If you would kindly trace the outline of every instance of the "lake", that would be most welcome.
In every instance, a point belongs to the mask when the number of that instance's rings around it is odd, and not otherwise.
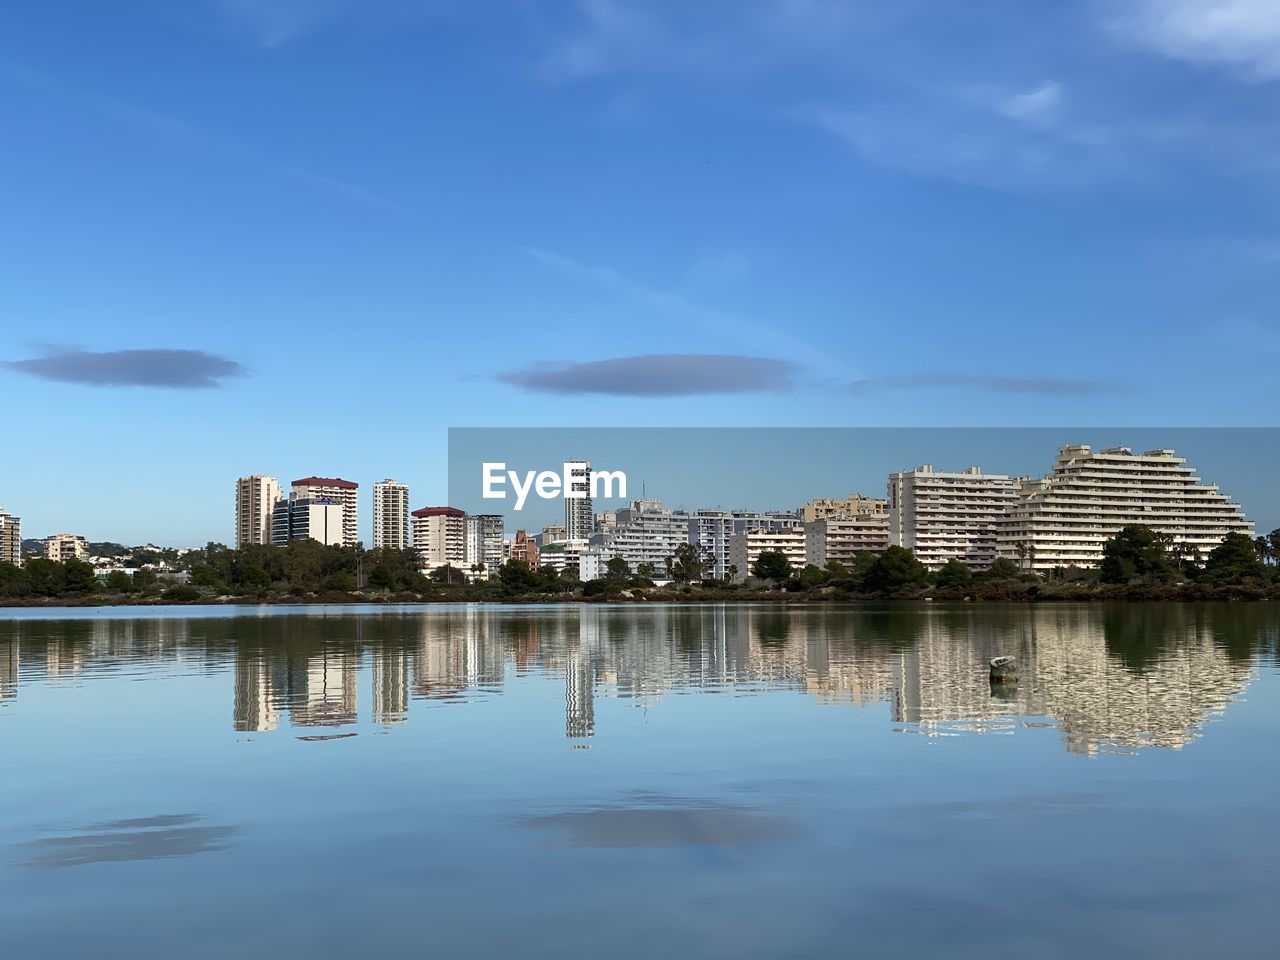
[[[270,958],[467,956],[926,957],[1274,957],[1280,934],[1275,885],[1280,871],[1280,670],[1280,604],[802,607],[637,605],[43,609],[0,611],[0,921],[5,957]],[[986,662],[1005,653],[1018,658],[1020,682],[992,687]]]

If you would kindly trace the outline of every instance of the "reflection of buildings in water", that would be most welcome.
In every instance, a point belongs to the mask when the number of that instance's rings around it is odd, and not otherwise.
[[[1036,608],[1025,623],[1030,635],[970,626],[944,625],[933,615],[923,625],[916,645],[896,656],[894,668],[894,718],[928,734],[945,729],[1012,727],[1014,717],[1043,716],[1056,720],[1070,751],[1095,755],[1100,749],[1123,750],[1146,746],[1179,747],[1198,736],[1203,723],[1244,691],[1253,668],[1232,661],[1201,624],[1179,624],[1178,640],[1140,671],[1132,669],[1108,648],[1108,629],[1097,608]],[[1019,658],[1021,680],[1016,686],[992,694],[984,667],[990,657],[1008,653]]]
[[[408,712],[410,664],[408,648],[396,645],[384,644],[374,649],[372,657],[372,719],[378,723],[390,724],[406,721]]]
[[[934,614],[921,619],[915,644],[891,657],[893,680],[892,716],[896,722],[912,724],[916,730],[928,734],[969,728],[980,731],[1012,728],[1014,716],[1042,713],[1034,699],[1034,647],[1020,629],[1008,630],[977,623],[969,616],[944,616]],[[998,696],[992,695],[987,666],[991,658],[1010,654],[1018,660],[1022,680]]]
[[[15,639],[2,639],[0,643],[0,702],[10,699],[16,698],[18,692],[19,678],[19,642]]]
[[[505,654],[494,636],[493,627],[496,620],[494,612],[480,607],[469,607],[461,611],[445,611],[425,619],[413,661],[413,695],[420,698],[443,700],[460,699],[470,688],[498,689],[504,680]]]
[[[357,655],[351,650],[327,649],[322,652],[307,658],[300,671],[302,683],[294,687],[292,692],[290,717],[292,724],[300,726],[335,726],[354,722],[357,717]]]
[[[389,725],[407,719],[410,697],[452,701],[502,689],[508,662],[518,676],[530,672],[564,681],[566,737],[585,740],[595,735],[595,698],[654,700],[685,689],[789,690],[856,706],[885,703],[895,723],[928,734],[967,730],[1012,730],[1024,716],[1047,718],[1062,730],[1068,749],[1083,753],[1148,746],[1176,747],[1198,736],[1204,722],[1242,693],[1251,678],[1250,656],[1259,641],[1276,643],[1275,617],[1189,608],[1042,606],[1033,609],[947,606],[894,609],[704,605],[648,607],[604,605],[508,610],[480,607],[445,610],[389,623],[367,620],[351,642],[347,623],[331,636],[306,623],[248,622],[236,628],[246,642],[234,643],[234,728],[243,731],[275,730],[286,708],[295,726],[334,725],[356,721],[358,672],[365,647],[370,649],[372,720]],[[11,638],[0,641],[0,698],[16,696],[20,655],[28,675],[109,674],[144,660],[217,669],[230,653],[225,623],[169,620],[106,620],[59,623],[17,622]],[[993,692],[987,681],[987,659],[1005,653],[1018,657],[1022,681],[1010,689]],[[399,641],[406,626],[420,631],[416,643]]]
[[[1047,714],[1058,719],[1069,751],[1094,755],[1100,750],[1130,750],[1143,746],[1179,747],[1199,737],[1205,721],[1219,714],[1245,691],[1253,674],[1252,666],[1232,661],[1214,639],[1205,623],[1187,622],[1180,641],[1163,652],[1139,672],[1128,667],[1107,648],[1105,626],[1096,618],[1058,616],[1038,626],[1036,676]]]
[[[566,737],[571,739],[588,738],[594,734],[594,673],[591,658],[580,650],[572,651],[565,665]]]
[[[278,713],[273,702],[270,665],[265,654],[260,651],[248,652],[238,646],[236,652],[234,684],[233,726],[236,731],[262,732],[274,730],[278,727]]]

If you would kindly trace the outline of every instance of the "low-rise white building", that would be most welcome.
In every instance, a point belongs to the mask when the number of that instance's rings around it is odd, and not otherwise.
[[[818,519],[805,524],[806,562],[822,568],[831,562],[837,562],[850,566],[859,553],[883,553],[889,544],[889,518],[887,513],[869,513],[857,516],[841,516]]]
[[[802,570],[806,562],[806,542],[803,527],[780,530],[757,530],[731,535],[729,543],[729,563],[732,579],[736,582],[743,582],[751,573],[751,568],[763,552],[777,552],[785,556],[794,571]]]
[[[59,562],[64,562],[71,559],[82,559],[90,554],[87,542],[83,537],[67,533],[59,533],[44,538],[43,545],[47,559]]]

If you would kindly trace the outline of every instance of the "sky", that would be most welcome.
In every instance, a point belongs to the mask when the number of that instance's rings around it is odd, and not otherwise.
[[[832,0],[115,0],[12,0],[0,7],[0,396],[8,468],[0,476],[0,506],[22,518],[25,537],[67,530],[95,539],[187,545],[231,538],[234,478],[247,473],[407,481],[416,507],[448,497],[448,427],[1274,425],[1280,352],[1280,163],[1280,5],[1271,0],[1081,0],[1061,3]]]

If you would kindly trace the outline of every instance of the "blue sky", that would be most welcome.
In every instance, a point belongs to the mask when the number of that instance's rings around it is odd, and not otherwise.
[[[233,478],[245,472],[406,480],[418,506],[447,497],[446,430],[451,426],[1274,424],[1280,229],[1277,183],[1280,7],[1262,0],[1121,0],[1051,4],[782,0],[465,2],[390,0],[119,0],[115,3],[14,0],[0,8],[0,330],[0,397],[9,467],[0,481],[0,505],[23,517],[27,536],[67,529],[98,539],[192,543],[229,538]]]

